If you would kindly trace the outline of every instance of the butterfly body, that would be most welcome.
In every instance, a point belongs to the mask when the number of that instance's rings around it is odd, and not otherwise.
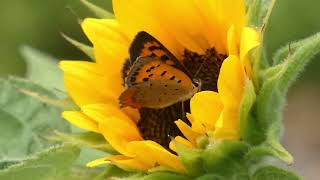
[[[193,80],[184,67],[162,44],[150,35],[145,32],[140,32],[134,40],[130,49],[130,56],[132,65],[125,79],[125,84],[126,90],[119,96],[120,103],[122,107],[129,106],[136,108],[152,108],[157,109],[167,107],[176,103],[184,101],[191,98],[200,88],[200,82],[196,80]],[[142,40],[146,41],[144,44]],[[133,60],[132,58],[137,58]]]

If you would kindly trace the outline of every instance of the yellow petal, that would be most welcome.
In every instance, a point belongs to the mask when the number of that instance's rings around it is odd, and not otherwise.
[[[175,155],[174,155],[165,149],[160,145],[153,141],[134,141],[129,143],[127,147],[132,153],[136,154],[136,158],[140,160],[144,163],[149,165],[153,165],[153,166],[157,165],[170,167],[178,172],[185,172],[185,168],[179,158]]]
[[[225,59],[220,70],[220,72],[218,80],[218,90],[220,97],[225,109],[226,108],[233,107],[238,108],[243,95],[244,87],[244,83],[245,75],[243,69],[242,64],[238,58],[238,57],[234,56],[230,56],[226,59]]]
[[[215,47],[220,53],[225,54],[228,52],[227,33],[230,27],[234,24],[235,30],[235,38],[237,42],[239,42],[242,28],[245,22],[245,14],[244,1],[242,0],[195,0],[196,4],[205,20],[207,26],[206,29],[210,30],[210,33],[207,33],[210,41],[211,46]]]
[[[99,130],[104,136],[109,143],[119,152],[127,156],[134,156],[131,154],[127,151],[126,146],[130,141],[138,140],[142,140],[142,138],[134,122],[133,122],[123,113],[118,109],[117,109],[111,105],[101,105],[97,104],[95,105],[89,105],[82,108],[83,112],[88,116],[95,120],[95,121],[99,122]]]
[[[161,27],[172,34],[176,39],[180,43],[186,48],[199,53],[203,53],[206,49],[210,48],[210,45],[206,35],[207,34],[205,25],[204,20],[199,13],[198,9],[195,5],[194,1],[185,1],[183,2],[179,1],[165,0],[160,1],[153,1],[154,7],[153,5],[153,10],[157,19],[156,19],[159,24],[161,24]]]
[[[240,135],[239,126],[237,121],[230,121],[230,116],[229,118],[225,117],[222,115],[220,119],[218,121],[216,126],[216,130],[215,130],[213,135],[214,139],[223,139],[236,140],[240,139]],[[231,124],[226,124],[229,123]]]
[[[138,122],[140,119],[140,115],[139,110],[129,107],[125,107],[121,109],[125,114],[126,112],[126,115],[130,117],[130,119],[136,123],[138,123]]]
[[[229,28],[227,37],[228,43],[228,51],[229,55],[232,55],[239,56],[239,45],[236,39],[235,29],[234,25]]]
[[[111,162],[106,159],[108,157],[102,157],[104,158],[100,158],[92,161],[86,164],[86,166],[91,168],[92,167],[98,166],[104,164],[108,164]]]
[[[112,87],[111,79],[107,79],[101,71],[97,64],[89,62],[79,61],[60,61],[60,67],[64,72],[64,80],[65,86],[69,94],[77,104],[77,105],[82,106],[87,104],[96,103],[100,103],[112,100],[115,101],[120,93],[113,90]]]
[[[129,45],[131,40],[127,37],[120,27],[118,23],[115,19],[100,19],[86,18],[81,25],[84,31],[87,36],[93,44],[97,63],[98,63],[107,68],[109,67],[112,71],[111,67],[115,68],[115,65],[122,64],[126,58]],[[123,59],[116,59],[116,56],[120,57]],[[102,49],[107,49],[110,51],[105,51]]]
[[[105,78],[109,80],[106,84],[109,88],[119,96],[123,89],[122,84],[123,82],[121,70],[125,61],[128,57],[128,51],[129,45],[131,41],[125,34],[120,27],[117,21],[113,19],[96,19],[88,18],[82,23],[82,27],[84,31],[93,44],[94,48],[95,58],[105,77]]]
[[[194,146],[191,142],[184,138],[180,136],[178,136],[174,138],[175,139],[171,141],[169,145],[169,148],[174,151],[177,152],[176,147],[176,143],[179,143],[187,147],[194,148]]]
[[[246,27],[244,28],[243,28],[240,47],[240,59],[242,60],[247,55],[249,51],[256,47],[260,45],[260,36],[258,32],[252,28]]]
[[[251,79],[252,75],[252,68],[251,63],[248,57],[248,55],[249,51],[256,47],[260,45],[260,40],[259,33],[255,30],[251,28],[247,27],[244,27],[242,33],[242,37],[240,47],[240,58],[244,66],[245,70],[247,74]]]
[[[191,127],[192,131],[196,132],[200,134],[204,134],[206,131],[206,129],[204,125],[201,121],[196,121],[192,114],[188,113],[187,114],[186,116],[187,118],[191,124],[192,125]]]
[[[189,127],[186,123],[181,120],[177,120],[176,122],[175,120],[175,123],[182,133],[191,143],[195,145],[196,143],[196,139],[199,135],[199,133],[193,131],[191,127]]]
[[[211,91],[201,91],[203,92],[196,93],[191,99],[190,103],[192,118],[193,116],[194,121],[197,121],[204,125],[206,129],[206,131],[210,130],[214,130],[214,126],[219,117],[223,107],[218,93]]]
[[[92,161],[88,163],[87,162],[87,167],[92,167],[97,166],[103,164],[113,164],[121,168],[131,170],[138,170],[145,171],[152,167],[147,166],[141,162],[136,159],[127,157],[122,155],[115,155],[113,156],[109,156]]]
[[[113,0],[113,8],[116,18],[119,22],[120,26],[126,31],[126,33],[130,39],[133,39],[136,34],[140,31],[146,31],[157,39],[169,49],[172,53],[178,57],[180,56],[184,49],[182,45],[178,42],[174,36],[172,36],[171,29],[167,30],[163,28],[161,24],[157,20],[155,14],[157,13],[156,8],[155,1],[140,1],[118,0]]]
[[[62,114],[63,118],[64,118],[70,122],[72,124],[82,129],[99,133],[98,126],[98,124],[87,116],[80,112],[76,111],[64,111]]]

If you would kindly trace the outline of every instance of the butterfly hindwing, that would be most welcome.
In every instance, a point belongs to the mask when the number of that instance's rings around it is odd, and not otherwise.
[[[178,102],[184,101],[190,98],[196,91],[194,87],[190,89],[190,88],[183,87],[175,81],[169,80],[149,80],[149,81],[137,84],[125,90],[121,95],[119,99],[120,103],[123,107],[130,106],[136,108],[146,107],[150,108],[154,108],[154,109],[167,107]]]

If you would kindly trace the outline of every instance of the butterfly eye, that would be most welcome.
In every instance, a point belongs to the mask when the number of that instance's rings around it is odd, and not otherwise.
[[[193,79],[193,83],[196,88],[197,86],[197,88],[201,86],[201,80],[199,79]]]

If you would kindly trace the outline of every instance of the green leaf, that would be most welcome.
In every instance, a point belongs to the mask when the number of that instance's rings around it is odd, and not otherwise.
[[[75,133],[69,134],[56,131],[55,132],[56,135],[49,138],[49,139],[54,140],[61,141],[75,145],[81,147],[86,147],[100,150],[106,152],[114,154],[117,153],[108,142],[106,142],[105,138],[101,135],[96,133],[90,132],[79,133]]]
[[[69,124],[62,120],[60,115],[61,111],[59,108],[49,106],[33,98],[21,93],[20,89],[29,89],[53,98],[56,96],[40,86],[24,80],[10,78],[12,79],[6,80],[0,79],[0,155],[0,159],[9,160],[18,160],[23,159],[27,156],[43,149],[51,145],[45,138],[56,129],[62,131],[69,131]]]
[[[199,149],[189,148],[177,142],[175,143],[177,150],[177,152],[182,161],[184,165],[187,169],[188,175],[195,177],[205,173],[202,156],[203,150]]]
[[[277,58],[283,57],[286,60],[274,60],[277,62],[283,62],[266,71],[263,84],[261,88],[255,105],[256,125],[254,129],[260,132],[260,136],[262,136],[260,143],[264,142],[270,144],[276,151],[279,156],[278,157],[290,163],[292,157],[284,149],[280,144],[279,140],[282,134],[282,111],[285,105],[285,100],[286,94],[291,84],[295,81],[306,65],[320,50],[320,33],[319,33],[311,37],[303,40],[295,45],[293,49],[286,51],[290,54],[284,55],[283,49],[280,49],[281,52],[277,53]]]
[[[271,142],[266,142],[256,146],[252,147],[246,155],[246,159],[251,162],[258,161],[269,156],[278,158],[289,164],[292,164],[293,162],[293,157],[276,141],[269,141]]]
[[[57,89],[62,91],[64,90],[63,81],[63,74],[61,70],[59,69],[58,64],[58,60],[33,48],[26,46],[25,46],[21,48],[21,53],[23,57],[24,57],[27,64],[27,71],[26,78],[29,79],[38,84],[49,89]]]
[[[252,180],[289,180],[297,180],[302,179],[292,172],[272,166],[267,166],[259,169],[255,172],[252,178]]]
[[[66,145],[62,146],[51,148],[23,161],[21,163],[11,166],[4,170],[0,171],[0,179],[28,180],[36,180],[55,179],[60,176],[63,176],[68,173],[70,167],[76,159],[80,153],[80,149],[74,146]]]
[[[251,141],[251,139],[255,138],[257,133],[260,133],[258,132],[257,132],[253,129],[255,121],[250,112],[251,111],[256,99],[256,95],[254,87],[252,81],[251,81],[248,79],[247,78],[244,91],[245,93],[241,103],[240,116],[240,132],[242,139],[246,140],[247,141]]]
[[[73,39],[70,37],[62,33],[61,32],[62,37],[68,41],[68,42],[76,47],[89,57],[90,57],[92,61],[93,60],[95,59],[94,55],[93,48],[85,44]]]
[[[264,25],[264,29],[266,27],[266,23],[267,23],[276,0],[251,0],[247,14],[248,18],[248,23],[250,26],[257,27],[263,27]]]
[[[282,63],[284,63],[284,67],[281,74],[279,84],[279,89],[280,89],[282,93],[287,93],[288,88],[290,87],[293,82],[297,79],[299,74],[303,71],[305,67],[312,59],[312,58],[320,52],[320,33],[318,33],[314,35],[299,42],[294,44],[294,48],[289,51],[288,49],[288,57],[286,61]]]
[[[95,13],[95,15],[99,18],[113,18],[114,16],[114,15],[106,10],[101,8],[102,7],[97,6],[94,4],[86,0],[80,0],[86,7],[94,13]]]
[[[222,140],[224,141],[219,141],[209,145],[207,149],[202,153],[202,158],[204,162],[204,168],[208,174],[213,174],[227,178],[234,177],[234,175],[241,176],[247,176],[248,170],[244,160],[244,155],[248,152],[249,146],[245,143],[240,141]]]

